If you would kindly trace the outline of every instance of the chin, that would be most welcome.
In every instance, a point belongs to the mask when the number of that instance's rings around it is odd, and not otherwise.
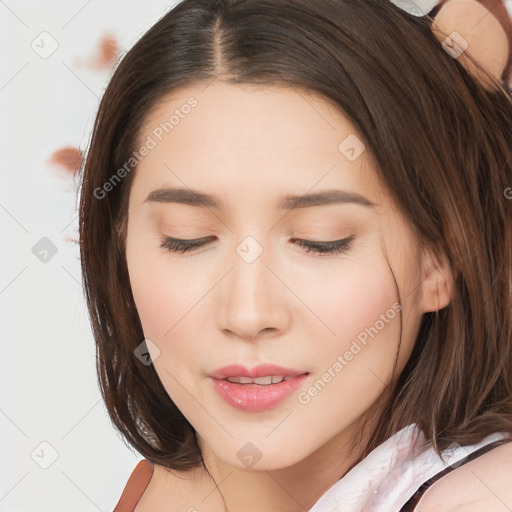
[[[302,441],[288,445],[284,445],[282,440],[275,440],[278,442],[270,444],[268,440],[259,442],[257,441],[252,442],[244,439],[244,440],[235,440],[228,445],[221,446],[209,445],[217,458],[221,459],[225,463],[242,470],[253,471],[276,471],[290,467],[300,462],[310,454]],[[233,451],[233,446],[240,447]]]

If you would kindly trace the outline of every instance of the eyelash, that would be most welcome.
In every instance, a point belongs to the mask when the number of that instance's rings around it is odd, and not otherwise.
[[[354,238],[354,234],[350,237],[340,240],[328,242],[316,242],[298,239],[294,239],[298,245],[306,249],[306,253],[312,251],[318,254],[337,254],[347,252],[351,247],[351,243]],[[178,252],[182,253],[194,250],[205,245],[207,243],[204,239],[192,240],[182,240],[169,237],[164,237],[161,244],[161,247],[173,252]]]

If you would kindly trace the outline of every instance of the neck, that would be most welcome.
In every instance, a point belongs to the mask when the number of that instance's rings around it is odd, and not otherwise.
[[[350,448],[353,437],[360,432],[362,417],[349,427],[341,432],[303,460],[291,466],[275,470],[249,470],[234,466],[218,458],[198,434],[198,440],[206,466],[214,481],[206,475],[204,482],[208,482],[204,494],[207,498],[206,505],[210,502],[208,510],[219,512],[260,512],[264,510],[268,512],[303,512],[310,509],[326,491],[348,472],[360,456],[362,449],[368,438],[368,433],[364,434],[361,444],[350,453]]]

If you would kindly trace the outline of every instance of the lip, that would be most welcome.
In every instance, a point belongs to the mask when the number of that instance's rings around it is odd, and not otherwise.
[[[225,402],[235,408],[248,412],[261,412],[273,408],[300,388],[309,377],[309,372],[300,370],[293,370],[270,364],[263,364],[251,369],[238,365],[232,365],[220,368],[208,374],[214,389]],[[256,384],[243,384],[228,382],[225,378],[242,376],[256,378],[271,375],[281,375],[292,378],[277,383],[265,386]]]
[[[306,370],[297,370],[285,368],[274,364],[262,364],[250,369],[241,365],[236,364],[219,368],[209,373],[208,376],[217,379],[225,379],[229,377],[235,377],[242,376],[254,378],[272,375],[282,375],[286,377],[296,377],[303,374],[308,373]]]

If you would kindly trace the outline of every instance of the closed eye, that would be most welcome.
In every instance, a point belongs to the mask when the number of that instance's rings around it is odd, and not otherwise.
[[[313,241],[298,239],[292,239],[296,244],[304,248],[308,252],[312,251],[319,254],[334,254],[343,253],[349,250],[352,242],[355,237],[356,236],[352,235],[344,239],[334,241],[322,242]],[[207,244],[208,240],[207,238],[188,240],[177,239],[169,237],[164,237],[161,244],[162,247],[170,251],[180,253],[191,252]]]

